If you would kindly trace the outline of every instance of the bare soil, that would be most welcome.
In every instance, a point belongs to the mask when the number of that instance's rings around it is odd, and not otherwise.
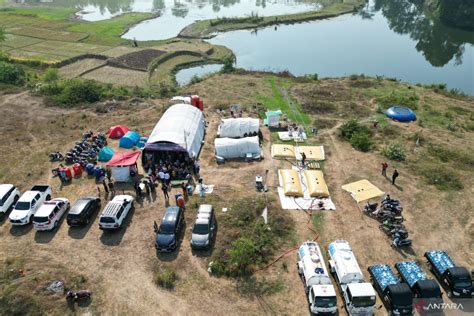
[[[127,54],[118,57],[110,60],[108,62],[110,65],[128,68],[132,69],[136,69],[146,71],[149,65],[152,61],[167,52],[163,51],[152,49],[147,49]]]

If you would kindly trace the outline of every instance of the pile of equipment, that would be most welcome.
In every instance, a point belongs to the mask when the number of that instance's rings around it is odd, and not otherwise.
[[[87,164],[91,163],[96,165],[97,161],[97,157],[100,149],[107,145],[106,135],[103,133],[95,133],[91,132],[84,133],[82,139],[76,142],[75,146],[68,151],[65,156],[65,163],[69,165],[76,164],[80,164],[82,168],[86,168]]]
[[[402,214],[403,209],[399,200],[393,199],[387,194],[380,204],[366,202],[364,208],[364,212],[369,216],[377,220],[381,223],[379,227],[385,234],[391,238],[392,246],[397,247],[397,248],[411,246],[412,240],[408,239],[408,233],[403,223],[404,221]]]

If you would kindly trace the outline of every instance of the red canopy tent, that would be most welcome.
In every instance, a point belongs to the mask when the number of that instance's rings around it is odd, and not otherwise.
[[[122,125],[117,125],[109,128],[108,135],[109,138],[114,139],[119,139],[123,137],[129,130],[130,129],[126,126]]]
[[[117,182],[127,182],[131,180],[133,173],[137,174],[137,161],[141,153],[140,151],[135,151],[133,152],[116,152],[109,162],[105,165],[110,168],[111,166],[112,176]]]

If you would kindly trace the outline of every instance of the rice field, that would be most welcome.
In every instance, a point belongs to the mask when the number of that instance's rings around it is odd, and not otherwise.
[[[34,38],[49,40],[61,41],[74,42],[79,41],[84,39],[89,35],[86,33],[73,32],[63,31],[57,31],[49,29],[33,27],[25,26],[19,27],[14,27],[7,29],[7,32],[11,34],[27,36]]]
[[[93,58],[88,58],[77,61],[73,63],[60,68],[59,73],[61,77],[66,78],[71,78],[78,77],[87,72],[91,70],[102,66],[106,64],[107,61]]]
[[[148,74],[145,72],[113,67],[108,66],[104,66],[86,74],[81,77],[87,79],[91,79],[106,83],[114,84],[124,86],[136,86],[143,87],[147,85]]]

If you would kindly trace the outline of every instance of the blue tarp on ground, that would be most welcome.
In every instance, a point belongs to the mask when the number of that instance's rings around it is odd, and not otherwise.
[[[408,122],[415,121],[416,119],[416,115],[414,111],[413,111],[409,108],[395,105],[386,110],[385,114],[390,118],[397,121],[402,122]]]
[[[104,146],[100,151],[98,155],[98,160],[101,161],[106,162],[110,160],[113,156],[114,154],[114,150],[111,148],[107,146]]]
[[[138,132],[134,131],[129,131],[121,138],[119,142],[119,146],[123,148],[131,148],[134,146],[136,146],[139,141],[141,136]]]

